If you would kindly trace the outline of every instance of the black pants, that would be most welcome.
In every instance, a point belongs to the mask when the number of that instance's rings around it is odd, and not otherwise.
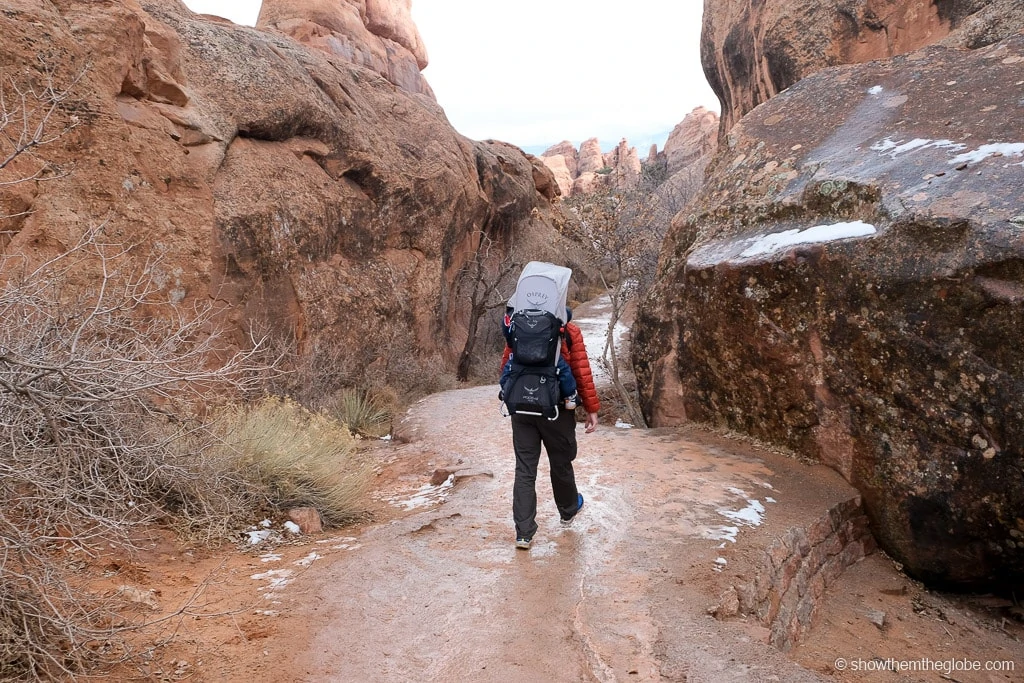
[[[537,499],[535,486],[542,443],[548,455],[553,496],[560,515],[564,519],[570,517],[577,509],[577,490],[572,463],[577,453],[575,411],[562,410],[556,420],[550,421],[542,417],[519,415],[512,415],[513,444],[516,458],[515,477],[513,491],[513,516],[518,538],[532,538],[537,530],[536,518]]]

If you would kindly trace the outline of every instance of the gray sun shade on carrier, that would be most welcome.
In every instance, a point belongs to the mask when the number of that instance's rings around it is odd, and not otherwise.
[[[514,311],[533,310],[547,311],[564,323],[566,316],[567,289],[572,273],[571,269],[549,263],[532,261],[525,266],[519,278],[516,290],[509,303]]]

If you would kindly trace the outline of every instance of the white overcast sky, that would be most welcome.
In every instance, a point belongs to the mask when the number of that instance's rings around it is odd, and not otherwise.
[[[719,103],[707,84],[700,65],[699,42],[703,0],[517,0],[511,3],[482,0],[412,0],[412,15],[426,45],[430,62],[424,73],[455,129],[472,139],[501,139],[535,152],[566,139],[578,146],[586,138],[597,137],[606,152],[624,137],[638,147],[642,158],[652,141],[662,145],[668,133],[692,108],[702,105],[717,111]],[[241,24],[254,25],[261,0],[183,0],[193,11],[220,15]]]

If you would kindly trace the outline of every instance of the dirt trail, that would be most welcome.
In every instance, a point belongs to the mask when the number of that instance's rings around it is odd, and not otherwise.
[[[815,656],[832,658],[800,664],[767,643],[768,631],[751,619],[716,620],[707,614],[721,593],[750,571],[771,540],[853,494],[832,470],[809,466],[701,431],[665,432],[602,428],[593,435],[581,434],[577,473],[587,504],[575,525],[561,527],[546,480],[538,486],[540,530],[530,551],[515,550],[510,507],[512,472],[510,423],[498,414],[493,387],[484,387],[435,395],[414,406],[401,429],[412,442],[394,446],[388,458],[404,467],[420,462],[421,473],[395,501],[422,501],[423,509],[362,532],[358,547],[301,578],[309,582],[308,647],[294,653],[285,667],[303,681],[812,681],[829,679],[836,656],[858,657],[857,647],[870,643],[870,656],[903,656],[914,639],[943,633],[909,625],[910,639],[881,650],[884,634],[853,607],[837,638],[822,649],[822,633],[814,632]],[[868,590],[910,585],[886,561],[869,557]],[[433,467],[454,469],[454,487],[419,488]],[[1002,638],[1008,648],[1003,657],[1024,663],[1019,643],[990,632],[993,641],[980,644],[979,657]],[[843,680],[951,680],[935,677],[886,678],[860,675]],[[934,643],[918,642],[936,659],[943,651]],[[759,508],[766,509],[759,519],[739,513]],[[1021,680],[1012,677],[952,680]]]
[[[219,638],[208,628],[203,637],[218,653],[194,656],[194,680],[241,681],[634,681],[1024,681],[1024,656],[1020,626],[963,601],[926,592],[878,553],[852,565],[818,600],[810,634],[786,653],[768,643],[773,632],[756,618],[725,610],[723,619],[709,614],[733,588],[755,580],[771,549],[795,529],[806,528],[857,494],[835,473],[697,429],[648,431],[604,425],[588,436],[580,425],[577,479],[587,505],[572,527],[560,526],[543,459],[538,484],[538,532],[530,551],[516,550],[511,516],[512,460],[510,422],[499,414],[495,386],[440,393],[415,404],[396,429],[396,440],[373,451],[381,464],[378,523],[312,540],[305,546],[284,548],[232,571],[263,581],[257,608],[233,626],[237,636]],[[836,670],[836,659],[949,658],[1014,661],[1015,672],[974,674],[855,672]]]

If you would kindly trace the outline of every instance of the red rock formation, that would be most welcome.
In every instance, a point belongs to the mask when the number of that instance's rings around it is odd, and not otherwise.
[[[629,146],[626,140],[622,139],[616,147],[609,154],[605,155],[605,167],[611,169],[610,178],[620,187],[630,187],[636,185],[640,178],[642,166],[636,148]]]
[[[669,175],[681,170],[701,166],[701,173],[717,149],[717,134],[719,123],[718,114],[703,107],[698,107],[685,116],[682,122],[676,125],[666,141],[663,151],[667,162]]]
[[[981,47],[1006,37],[1024,28],[1024,6],[1017,0],[972,0],[956,3],[939,0],[868,0],[852,4],[834,0],[789,0],[785,2],[752,3],[747,0],[706,0],[701,50],[705,75],[720,101],[722,114],[720,133],[724,136],[748,111],[800,80],[828,66],[869,61],[906,53],[941,41],[948,46]]]
[[[337,373],[355,381],[389,362],[399,367],[418,356],[453,356],[466,330],[452,280],[471,252],[476,229],[534,250],[533,258],[562,258],[562,248],[551,226],[554,178],[510,144],[472,142],[455,132],[433,100],[398,89],[378,73],[327,49],[310,49],[290,37],[198,17],[177,1],[11,0],[0,14],[0,62],[22,78],[43,82],[43,66],[52,67],[57,84],[66,84],[89,65],[51,123],[58,125],[74,112],[80,126],[35,153],[68,174],[42,183],[3,185],[25,169],[14,163],[0,170],[1,252],[42,257],[74,242],[88,227],[105,223],[109,238],[138,246],[139,260],[159,255],[158,277],[168,297],[185,303],[215,301],[222,311],[225,324],[242,339],[251,324],[297,343],[302,352],[330,353]],[[399,18],[366,4],[366,25],[380,33],[382,41],[410,40]],[[337,8],[360,6],[324,2],[321,27]],[[450,339],[454,348],[438,348],[438,339]],[[277,5],[265,3],[264,22]]]
[[[546,154],[540,158],[553,175],[560,191],[560,195],[566,197],[570,196],[573,188],[574,178],[569,168],[566,157],[562,154],[548,155]]]
[[[578,155],[577,177],[589,173],[594,173],[605,168],[605,160],[597,138],[591,138],[582,142]]]
[[[560,155],[564,158],[564,163],[573,179],[579,175],[579,153],[570,141],[564,141],[551,147],[541,154],[542,157],[552,157]]]
[[[1024,267],[1024,221],[1020,201],[1024,178],[1024,115],[1014,83],[1024,83],[1024,35],[973,51],[930,47],[906,56],[818,72],[757,107],[732,129],[698,197],[674,222],[661,254],[660,280],[643,303],[634,326],[634,360],[646,415],[653,426],[696,420],[738,430],[833,466],[861,491],[879,543],[914,576],[939,585],[992,590],[1024,583],[1024,471],[1019,467],[1024,455]],[[795,12],[787,21],[831,25],[812,8],[807,16]]]
[[[636,184],[640,177],[642,167],[636,149],[629,146],[625,139],[621,140],[617,147],[607,154],[602,153],[598,139],[593,137],[583,142],[578,153],[571,142],[565,141],[546,150],[541,158],[555,176],[563,196],[590,192],[602,183],[613,181],[624,187]]]
[[[699,189],[704,180],[705,170],[716,152],[719,119],[717,114],[702,107],[698,107],[690,113],[673,129],[666,142],[664,150],[659,157],[665,165],[668,178],[657,191],[667,208],[674,212],[682,210]]]
[[[373,70],[407,92],[425,94],[433,98],[432,91],[420,72],[428,63],[427,52],[411,16],[411,0],[263,0],[256,27],[265,30],[277,30],[307,45]]]

